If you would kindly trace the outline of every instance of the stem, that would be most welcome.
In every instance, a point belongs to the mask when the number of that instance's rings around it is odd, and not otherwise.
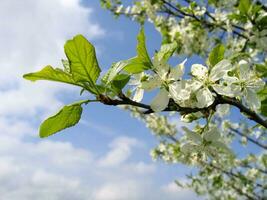
[[[246,107],[239,101],[233,98],[226,97],[220,96],[218,96],[219,103],[217,104],[229,104],[234,106],[238,108],[239,108],[240,111],[248,115],[248,118],[267,128],[267,121],[262,118],[261,117],[261,116],[257,114],[257,113]]]
[[[222,104],[227,104],[232,105],[238,108],[242,112],[248,115],[248,118],[256,122],[266,128],[267,128],[267,121],[265,120],[259,115],[253,111],[246,107],[239,101],[234,98],[224,97],[218,94],[213,104],[206,108],[200,108],[182,107],[177,104],[172,100],[169,103],[168,107],[163,110],[164,111],[174,111],[179,112],[182,114],[195,113],[200,111],[201,112],[206,113],[211,110],[216,110],[216,106]],[[145,114],[149,114],[154,113],[154,112],[149,105],[133,101],[124,95],[122,94],[119,95],[120,99],[112,99],[108,97],[101,94],[98,96],[98,100],[104,104],[109,105],[117,106],[118,105],[130,105],[142,108],[147,110],[143,113]]]
[[[210,23],[210,22],[203,20],[200,19],[193,14],[190,14],[185,12],[181,10],[175,6],[173,5],[169,2],[165,0],[161,0],[163,3],[167,5],[174,10],[184,16],[187,16],[192,18],[201,23],[208,28],[212,27],[213,28],[219,28],[224,31],[226,31],[228,30],[224,27],[220,25]],[[249,38],[238,31],[237,30],[233,30],[233,33],[245,39],[247,39]],[[206,14],[215,22],[216,22],[215,18],[208,12],[206,10],[205,14]],[[232,25],[233,27],[238,29],[242,31],[244,31],[246,30],[242,27],[236,25]]]
[[[261,143],[257,141],[243,133],[235,129],[231,128],[229,128],[231,131],[243,137],[244,137],[248,138],[246,139],[253,143],[259,146],[260,147],[264,148],[262,149],[267,149],[267,145]]]

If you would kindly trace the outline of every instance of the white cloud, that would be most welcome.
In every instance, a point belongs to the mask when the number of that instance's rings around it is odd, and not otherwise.
[[[174,199],[172,200],[179,199],[188,199],[192,200],[203,199],[201,198],[196,196],[196,194],[192,192],[192,191],[188,189],[184,189],[180,187],[177,186],[175,182],[172,182],[164,186],[162,186],[162,189],[165,194],[169,199]],[[180,182],[183,182],[183,180],[180,180]]]
[[[136,139],[132,138],[124,137],[120,137],[113,141],[110,145],[110,149],[111,149],[105,157],[99,160],[99,165],[102,166],[108,166],[106,167],[116,166],[121,164],[127,160],[130,156],[132,152],[132,147],[133,147],[139,144],[138,143]]]

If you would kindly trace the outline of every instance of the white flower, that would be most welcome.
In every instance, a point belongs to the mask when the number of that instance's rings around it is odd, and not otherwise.
[[[197,153],[201,153],[212,156],[216,151],[218,149],[225,151],[223,152],[231,153],[231,152],[227,146],[222,142],[221,143],[222,138],[220,135],[216,126],[211,126],[213,127],[209,127],[209,129],[205,131],[200,135],[199,133],[192,131],[185,127],[183,127],[184,132],[185,130],[186,136],[186,143],[181,146],[181,151],[186,154]]]
[[[240,97],[244,99],[243,100],[251,109],[256,110],[254,109],[259,109],[261,104],[260,100],[257,96],[257,91],[258,91],[264,87],[265,83],[262,79],[258,78],[255,72],[251,69],[249,64],[247,61],[243,60],[242,60],[238,63],[239,77],[236,83],[241,89]]]
[[[163,63],[159,61],[156,59],[154,59],[153,64],[155,68],[154,69],[156,73],[155,75],[151,77],[146,81],[142,82],[142,88],[146,90],[152,90],[156,88],[160,87],[160,90],[157,96],[153,99],[151,103],[151,107],[155,112],[159,112],[165,109],[167,106],[169,102],[169,93],[167,90],[168,86],[173,84],[173,83],[181,78],[184,72],[184,63],[187,61],[185,60],[174,68],[170,67],[167,63]]]
[[[133,101],[140,102],[143,98],[144,90],[141,86],[142,84],[142,80],[145,75],[143,72],[141,73],[135,74],[133,75],[134,79],[131,79],[129,83],[129,85],[135,86],[133,90],[135,90],[135,95],[134,93]]]
[[[190,106],[197,107],[201,108],[210,106],[214,101],[214,96],[211,90],[211,88],[219,94],[231,97],[235,96],[237,87],[232,86],[233,78],[236,82],[236,78],[228,76],[228,72],[234,68],[228,60],[223,60],[218,63],[208,72],[208,68],[200,64],[194,64],[191,69],[191,73],[194,79],[186,81],[181,81],[172,86],[170,90],[171,95],[176,102],[181,106]],[[192,94],[195,94],[196,102],[193,102]],[[191,102],[188,100],[191,99]]]

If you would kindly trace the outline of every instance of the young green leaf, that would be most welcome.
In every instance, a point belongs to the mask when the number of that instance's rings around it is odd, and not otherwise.
[[[79,122],[82,112],[82,106],[80,106],[84,103],[88,103],[88,101],[81,101],[76,103],[69,105],[64,106],[58,113],[51,117],[50,117],[43,122],[40,127],[39,132],[39,136],[42,138],[47,137],[56,133],[62,130],[70,127],[73,126]]]
[[[62,59],[61,58],[62,65],[63,63],[64,71],[70,73],[70,65],[68,60]]]
[[[218,44],[215,48],[213,48],[209,55],[209,63],[211,67],[215,66],[216,64],[222,60],[223,60],[224,56],[225,48],[222,44]]]
[[[34,73],[30,73],[23,75],[23,79],[24,78],[31,81],[44,80],[48,80],[53,81],[62,82],[74,85],[80,86],[81,85],[75,82],[75,81],[69,73],[67,73],[60,69],[54,69],[54,68],[50,66],[46,66],[46,67],[39,71]]]
[[[135,74],[151,68],[152,67],[152,63],[149,56],[147,52],[145,41],[145,35],[143,27],[142,27],[137,37],[137,46],[136,48],[137,52],[137,56],[129,59],[127,60],[123,60],[113,64],[106,74],[103,78],[102,81],[107,84],[111,82],[117,74],[124,70],[125,71],[131,74]]]
[[[257,94],[261,101],[262,100],[267,99],[267,86],[265,86],[262,90],[258,91]]]
[[[167,62],[168,60],[173,54],[177,48],[177,43],[175,42],[171,43],[162,45],[159,51],[159,53],[158,51],[156,55],[155,55],[158,60],[159,61],[163,62]]]
[[[267,65],[265,64],[256,64],[256,70],[259,76],[262,77],[267,77]]]
[[[267,98],[262,101],[261,102],[261,114],[265,116],[267,116]]]
[[[238,8],[240,12],[240,13],[245,15],[249,13],[248,12],[250,8],[251,4],[250,0],[240,0],[239,3]]]
[[[65,53],[69,61],[70,65],[70,71],[73,76],[74,80],[78,82],[89,82],[93,86],[96,82],[98,78],[101,71],[99,67],[95,52],[95,50],[94,46],[90,43],[88,41],[85,37],[81,35],[76,35],[72,40],[68,40],[65,45],[64,47]]]
[[[129,81],[130,80],[130,76],[126,74],[119,74],[113,79],[112,84],[113,88],[117,91],[118,91],[118,92],[122,90]]]
[[[149,68],[151,68],[152,64],[152,63],[148,54],[146,47],[146,40],[144,30],[144,28],[142,27],[137,37],[137,41],[138,41],[136,49],[137,49],[137,56],[139,61],[140,61]]]

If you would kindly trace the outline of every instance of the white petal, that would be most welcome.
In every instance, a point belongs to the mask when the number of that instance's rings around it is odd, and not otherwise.
[[[175,68],[171,68],[171,70],[168,78],[172,80],[177,80],[181,78],[183,76],[184,72],[184,65],[187,60],[186,58],[182,63],[178,64]]]
[[[218,94],[230,97],[234,97],[238,95],[239,95],[241,89],[239,85],[233,84],[228,85],[218,84],[213,84],[212,86],[213,88]],[[226,82],[225,82],[225,84],[230,84]]]
[[[145,90],[152,90],[156,88],[160,87],[161,83],[161,81],[158,75],[156,75],[154,76],[149,78],[148,80],[141,82],[142,84],[141,83],[141,88],[143,88]]]
[[[176,101],[182,101],[190,98],[191,91],[187,89],[186,85],[187,86],[188,85],[186,80],[182,80],[177,82],[176,82],[170,85],[169,87],[169,91],[172,98]]]
[[[222,150],[226,153],[231,154],[229,155],[233,155],[233,153],[227,146],[227,145],[222,142],[218,141],[213,141],[211,145],[216,148],[220,148]]]
[[[202,136],[201,138],[200,134],[197,133],[190,130],[186,127],[182,127],[186,134],[185,134],[187,139],[192,141],[196,143],[201,143],[202,141]]]
[[[185,153],[186,154],[190,154],[196,152],[198,152],[199,148],[198,145],[196,145],[192,143],[185,143],[187,144],[183,144],[181,147],[181,152]]]
[[[265,86],[265,82],[261,79],[259,78],[255,78],[251,80],[247,80],[250,82],[247,87],[250,89],[257,91],[261,90]]]
[[[222,60],[213,67],[210,72],[210,79],[214,82],[222,78],[226,75],[227,75],[228,71],[232,70],[234,67],[229,60]]]
[[[248,62],[244,60],[240,60],[242,61],[239,61],[238,66],[239,64],[239,68],[240,72],[239,70],[240,79],[243,80],[247,80],[249,77],[250,71],[250,67]]]
[[[207,78],[208,71],[207,67],[204,66],[200,64],[193,64],[191,68],[191,71],[192,75],[196,77],[201,80],[205,79],[206,76]]]
[[[202,108],[210,106],[214,101],[214,98],[212,94],[208,88],[204,87],[204,88],[198,90],[196,96],[198,102],[197,103],[197,107]]]
[[[255,92],[255,91],[248,89],[246,89],[245,96],[245,100],[247,104],[251,109],[256,110],[260,108],[261,104],[261,102],[259,98],[258,98],[256,93]]]
[[[143,99],[144,89],[143,89],[139,87],[137,87],[135,93],[134,98],[133,96],[133,101],[139,102]]]
[[[168,93],[163,87],[158,94],[153,100],[150,105],[152,110],[156,112],[159,112],[165,109],[167,106],[169,102],[169,98]]]
[[[211,142],[218,140],[220,137],[220,133],[218,131],[217,127],[213,126],[208,128],[210,129],[209,130],[205,132],[204,131],[203,138],[207,141],[213,141]]]

